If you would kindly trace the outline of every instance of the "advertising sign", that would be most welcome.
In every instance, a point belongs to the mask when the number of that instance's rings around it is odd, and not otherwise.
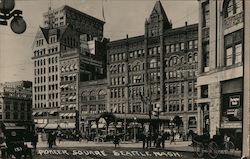
[[[235,96],[230,96],[229,99],[229,107],[240,107],[240,95],[233,95]]]

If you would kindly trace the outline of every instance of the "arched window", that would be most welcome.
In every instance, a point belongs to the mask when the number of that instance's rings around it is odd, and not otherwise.
[[[94,91],[91,91],[90,94],[90,100],[96,100],[96,95]]]
[[[194,55],[194,61],[197,62],[198,62],[198,57],[196,52]]]
[[[106,95],[106,91],[102,90],[100,90],[98,94],[98,99],[100,100],[105,99]]]
[[[85,93],[87,92],[83,92],[81,96],[81,102],[86,102],[87,100],[87,96],[89,96]]]
[[[150,62],[150,68],[156,68],[157,67],[157,63],[156,59],[152,59]]]
[[[189,54],[188,57],[188,62],[192,62],[192,54]]]
[[[226,4],[224,10],[225,8],[225,18],[232,16],[235,14],[239,13],[243,11],[243,1],[241,0],[227,0]]]

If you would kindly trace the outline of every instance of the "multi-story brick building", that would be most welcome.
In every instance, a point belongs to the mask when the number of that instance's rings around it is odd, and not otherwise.
[[[85,119],[96,114],[100,114],[106,112],[107,110],[107,79],[99,79],[101,80],[97,80],[82,82],[80,83],[79,88],[80,100],[79,98],[80,104],[80,113],[82,121],[84,120],[84,123],[81,124],[81,130],[86,131],[84,132],[89,132],[89,128],[96,126],[96,123],[89,123],[92,122]],[[96,122],[95,119],[94,122]],[[100,125],[99,128],[101,128]]]
[[[49,11],[44,14],[44,27],[40,27],[35,38],[33,45],[34,76],[33,95],[33,106],[34,112],[37,112],[34,118],[38,127],[49,129],[64,128],[64,120],[69,119],[73,122],[75,118],[75,111],[78,110],[78,87],[79,81],[84,81],[94,79],[105,78],[106,59],[102,57],[106,57],[105,48],[103,44],[103,28],[104,22],[100,20],[79,11],[68,6],[63,6],[64,7],[55,10],[49,9]]]
[[[27,131],[34,131],[34,124],[32,116],[32,82],[28,81],[19,81],[17,82],[8,82],[1,84],[0,85],[0,119],[1,123],[6,123],[4,124],[12,123],[12,125],[19,126],[23,126],[25,127]]]
[[[197,80],[198,90],[198,111],[199,119],[198,121],[199,133],[205,132],[209,131],[211,136],[220,133],[229,135],[234,142],[237,148],[241,148],[242,138],[242,123],[244,123],[244,140],[246,140],[244,146],[243,154],[249,154],[249,126],[249,83],[249,56],[250,52],[249,45],[250,40],[249,31],[250,27],[249,20],[250,13],[249,12],[250,3],[246,0],[225,0],[221,1],[205,0],[201,0],[199,7],[200,12],[199,25],[199,56],[198,68],[199,76]]]
[[[172,28],[172,24],[168,19],[160,1],[157,1],[149,17],[145,23],[145,34],[140,36],[113,41],[108,44],[108,104],[108,110],[112,112],[120,118],[133,118],[133,116],[140,120],[149,118],[148,114],[150,110],[160,114],[160,119],[164,119],[166,124],[177,115],[182,118],[184,128],[183,131],[193,130],[196,131],[197,110],[196,99],[197,56],[198,48],[198,24],[188,25],[178,28]]]

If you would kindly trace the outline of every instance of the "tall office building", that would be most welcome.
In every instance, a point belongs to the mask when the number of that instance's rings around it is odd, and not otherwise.
[[[105,78],[105,62],[106,60],[101,57],[106,57],[105,49],[102,44],[105,40],[103,38],[103,28],[104,22],[68,6],[64,6],[54,10],[50,8],[48,12],[44,14],[44,26],[39,28],[33,44],[33,51],[34,55],[32,58],[34,62],[34,74],[33,97],[33,103],[34,117],[37,127],[49,129],[65,128],[65,120],[69,119],[69,123],[75,123],[76,110],[78,112],[78,85],[79,81],[84,81],[94,79]],[[66,124],[71,126],[69,127],[76,127],[71,124]]]

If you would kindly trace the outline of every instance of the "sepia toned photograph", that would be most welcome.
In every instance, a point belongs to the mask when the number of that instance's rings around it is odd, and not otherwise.
[[[250,0],[0,0],[0,159],[157,159],[250,159],[250,121],[249,117],[250,109]]]

